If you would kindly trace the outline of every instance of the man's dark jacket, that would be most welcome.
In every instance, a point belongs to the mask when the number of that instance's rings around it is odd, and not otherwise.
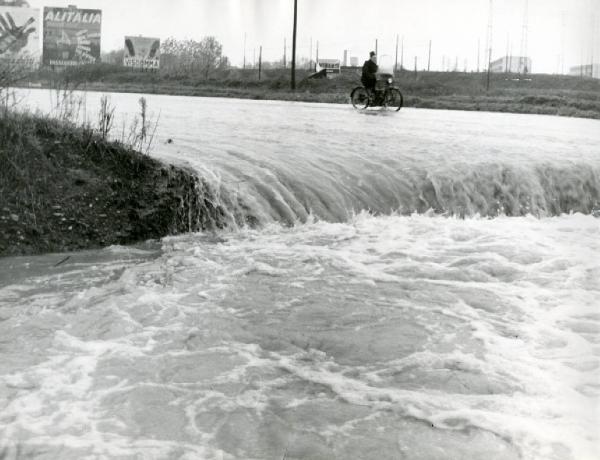
[[[376,74],[378,70],[378,66],[373,61],[369,59],[364,64],[362,70],[362,76],[361,80],[364,86],[374,86],[376,79]]]

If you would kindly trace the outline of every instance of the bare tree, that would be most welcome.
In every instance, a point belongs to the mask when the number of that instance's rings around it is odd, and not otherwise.
[[[118,50],[112,50],[108,52],[101,53],[101,62],[116,65],[123,65],[124,51],[125,50],[122,49]]]
[[[208,79],[210,72],[218,67],[222,54],[222,46],[214,37],[210,36],[202,39],[199,45],[199,59],[201,64],[205,79]]]

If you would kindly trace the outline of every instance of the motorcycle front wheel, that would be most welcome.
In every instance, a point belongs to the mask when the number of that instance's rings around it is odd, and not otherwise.
[[[402,94],[399,90],[395,88],[391,88],[388,93],[386,99],[386,103],[387,107],[394,110],[394,111],[398,111],[402,108],[403,104],[403,98]]]
[[[356,87],[351,93],[351,103],[355,109],[366,109],[369,104],[369,96],[367,90],[363,87]]]

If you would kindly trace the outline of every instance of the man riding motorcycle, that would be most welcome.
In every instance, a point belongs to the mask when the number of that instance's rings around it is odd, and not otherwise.
[[[362,74],[361,81],[363,85],[371,95],[374,94],[377,80],[376,76],[378,69],[376,52],[371,51],[369,60],[365,61],[362,70]]]

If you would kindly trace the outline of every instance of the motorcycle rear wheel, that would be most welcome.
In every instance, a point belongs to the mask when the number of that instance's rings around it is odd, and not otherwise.
[[[403,95],[399,90],[395,88],[391,88],[388,93],[386,99],[386,106],[391,109],[395,111],[399,111],[403,106]]]
[[[369,105],[369,96],[367,90],[363,87],[357,87],[352,90],[350,98],[352,104],[355,109],[366,109]]]

